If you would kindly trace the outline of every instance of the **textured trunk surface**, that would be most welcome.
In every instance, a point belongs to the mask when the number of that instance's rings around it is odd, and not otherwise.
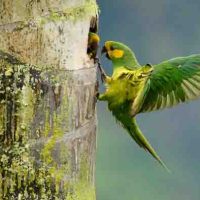
[[[96,80],[96,69],[93,62],[87,57],[87,41],[91,18],[97,14],[96,0],[0,0],[0,199],[19,200],[23,199],[46,200],[51,199],[84,200],[95,200],[94,177],[96,140],[95,86]]]

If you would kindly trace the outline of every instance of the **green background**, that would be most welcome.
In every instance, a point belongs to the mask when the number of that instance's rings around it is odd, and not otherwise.
[[[119,126],[111,114],[107,109],[107,104],[103,102],[98,102],[98,139],[96,180],[97,188],[97,200],[200,200],[200,111],[200,101],[194,101],[189,103],[180,105],[172,109],[168,109],[161,111],[142,114],[137,117],[140,127],[172,172],[170,175],[152,159],[150,155],[146,153],[135,144],[128,135],[124,129]],[[179,56],[185,56],[196,53],[200,53],[200,0],[194,0],[104,0],[98,1],[101,10],[100,21],[100,35],[103,42],[107,40],[117,40],[129,45],[134,51],[140,63],[143,64],[149,63],[156,64],[164,60]],[[103,59],[103,64],[107,73],[111,73],[111,65],[108,60]]]

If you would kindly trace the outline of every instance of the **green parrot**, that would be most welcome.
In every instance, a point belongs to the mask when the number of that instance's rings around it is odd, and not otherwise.
[[[140,113],[153,111],[174,106],[179,103],[198,98],[200,95],[200,54],[176,58],[163,62],[157,65],[148,64],[141,66],[138,62],[132,50],[127,46],[119,42],[111,41],[106,41],[101,53],[106,53],[107,58],[112,61],[113,69],[113,73],[111,77],[104,74],[104,79],[106,90],[103,94],[98,94],[97,98],[102,101],[107,101],[109,110],[112,112],[115,117],[140,147],[147,151],[163,166],[169,171],[168,169],[139,128],[136,122],[135,116]]]

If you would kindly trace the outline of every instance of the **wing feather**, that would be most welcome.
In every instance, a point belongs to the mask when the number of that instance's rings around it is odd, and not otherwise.
[[[191,100],[196,99],[200,96],[200,54],[192,55],[193,56],[175,58],[168,61],[165,61],[157,65],[153,66],[153,71],[149,78],[150,81],[148,82],[149,86],[148,94],[145,95],[145,99],[141,108],[140,112],[147,112],[161,109],[174,106],[182,102]]]

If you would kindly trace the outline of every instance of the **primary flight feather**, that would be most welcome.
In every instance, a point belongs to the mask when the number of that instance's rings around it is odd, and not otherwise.
[[[104,101],[108,101],[108,108],[139,146],[150,153],[157,161],[167,169],[165,165],[141,131],[136,122],[135,116],[139,113],[152,111],[174,106],[180,103],[200,97],[200,55],[194,55],[172,59],[161,63],[157,65],[152,65],[148,64],[141,66],[138,62],[132,50],[127,46],[119,42],[111,41],[106,41],[101,53],[106,53],[107,58],[112,61],[113,67],[113,73],[111,77],[106,75],[104,77],[106,88],[105,93],[98,95],[98,99]]]

